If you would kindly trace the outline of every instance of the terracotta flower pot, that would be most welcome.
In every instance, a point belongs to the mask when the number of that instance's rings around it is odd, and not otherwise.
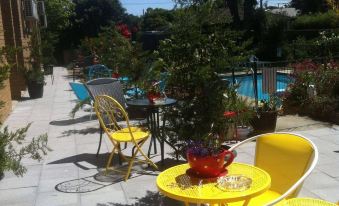
[[[220,173],[225,172],[225,168],[232,163],[234,158],[234,154],[230,151],[226,150],[224,150],[217,155],[206,156],[200,157],[202,156],[197,156],[188,150],[186,156],[187,154],[187,159],[193,173],[195,173],[195,176],[198,176],[206,178],[210,178],[217,177]],[[228,157],[226,164],[225,159],[226,155],[229,155],[229,159]]]

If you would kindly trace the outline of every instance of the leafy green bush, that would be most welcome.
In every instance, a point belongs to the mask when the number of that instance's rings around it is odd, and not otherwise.
[[[137,44],[133,44],[126,38],[118,32],[114,25],[109,27],[103,28],[101,33],[99,33],[98,37],[90,38],[85,38],[81,43],[81,50],[84,55],[97,54],[100,60],[100,63],[105,65],[114,71],[118,72],[122,75],[130,76],[133,78],[137,78],[144,67],[144,54],[141,50],[141,46]]]
[[[337,62],[330,62],[326,64],[318,64],[308,60],[299,63],[294,65],[295,69],[293,75],[294,79],[294,83],[290,85],[289,89],[285,96],[283,103],[284,111],[290,112],[289,111],[305,113],[317,118],[329,120],[332,114],[339,112],[339,68]]]
[[[316,14],[304,15],[297,17],[293,22],[292,27],[295,29],[328,29],[332,28],[335,29],[338,27],[339,23],[339,15],[337,12],[333,11],[328,11],[330,12]]]

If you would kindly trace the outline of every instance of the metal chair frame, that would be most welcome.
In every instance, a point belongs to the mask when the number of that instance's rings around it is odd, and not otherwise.
[[[296,136],[305,140],[306,140],[313,149],[313,155],[309,163],[308,169],[304,172],[304,174],[300,177],[298,181],[294,183],[291,187],[278,198],[266,204],[266,206],[272,206],[279,202],[288,197],[293,193],[297,191],[298,192],[304,181],[310,174],[315,167],[317,163],[318,159],[318,150],[316,146],[312,141],[305,137],[299,134],[283,132],[278,132],[274,133],[270,133],[258,135],[245,140],[236,144],[228,150],[232,151],[236,149],[240,146],[244,144],[255,140],[260,137],[264,135],[283,134],[287,134]]]
[[[117,152],[122,159],[126,161],[129,159],[129,164],[127,172],[125,177],[125,181],[128,179],[130,174],[133,163],[136,159],[136,156],[139,152],[145,160],[137,160],[151,165],[156,169],[158,168],[147,156],[141,149],[142,145],[146,142],[150,135],[148,131],[142,131],[138,130],[132,131],[132,127],[130,125],[128,116],[124,108],[120,105],[118,101],[109,96],[105,95],[100,95],[95,97],[95,101],[94,105],[95,109],[97,115],[101,126],[113,144],[113,148],[106,165],[106,175],[108,171],[112,162],[113,156]],[[130,142],[134,145],[135,149],[133,153],[131,158],[127,158],[121,151],[120,144],[122,142]],[[117,119],[124,119],[127,125],[128,131],[122,131],[122,128],[117,124]],[[113,134],[118,134],[122,135],[125,139],[121,140],[117,139]],[[135,136],[138,131],[141,136],[139,142],[137,141]]]

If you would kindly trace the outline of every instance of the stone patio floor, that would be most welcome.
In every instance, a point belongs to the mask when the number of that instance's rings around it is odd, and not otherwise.
[[[32,121],[32,124],[27,135],[27,140],[42,133],[47,133],[49,137],[49,146],[53,151],[49,152],[40,163],[26,158],[22,161],[29,171],[22,177],[16,177],[12,172],[6,172],[4,179],[0,181],[0,206],[31,206],[78,205],[117,206],[169,205],[173,206],[181,205],[181,203],[165,198],[158,194],[155,182],[158,171],[146,168],[144,173],[141,166],[136,166],[132,176],[127,182],[121,181],[119,176],[112,172],[106,177],[101,173],[112,146],[105,136],[99,157],[95,157],[99,138],[98,122],[95,118],[89,119],[89,112],[79,111],[73,120],[68,114],[76,103],[76,97],[70,89],[68,82],[73,81],[67,74],[67,69],[60,67],[54,67],[54,79],[53,85],[48,75],[43,98],[33,100],[26,98],[16,104],[11,114],[4,123],[12,129],[19,129]],[[333,202],[339,201],[339,126],[315,121],[303,117],[293,116],[285,116],[278,119],[278,131],[289,131],[305,135],[311,139],[318,147],[320,154],[320,158],[316,168],[306,180],[299,196],[320,198]],[[246,145],[239,149],[236,161],[249,163],[253,163],[254,143]],[[166,154],[165,166],[161,170],[178,163],[172,159],[170,155]],[[152,160],[159,163],[160,158],[158,154],[152,156]],[[165,151],[171,153],[170,148],[166,146]],[[126,150],[129,155],[130,146]]]

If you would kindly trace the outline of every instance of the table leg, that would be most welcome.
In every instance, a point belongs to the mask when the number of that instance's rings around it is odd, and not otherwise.
[[[185,204],[185,206],[189,206],[189,203],[188,202],[184,202]]]

